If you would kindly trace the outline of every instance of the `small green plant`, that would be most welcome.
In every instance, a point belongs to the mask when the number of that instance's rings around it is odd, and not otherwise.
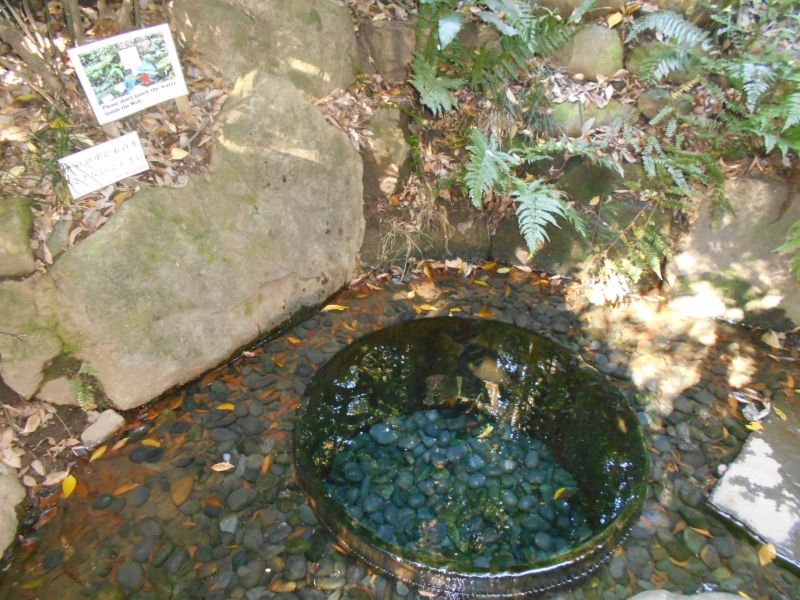
[[[87,363],[83,362],[80,367],[71,383],[71,392],[73,397],[81,409],[87,412],[94,409],[96,404],[96,395],[97,391],[96,382],[96,377],[100,374],[91,368]]]
[[[524,160],[515,153],[500,150],[496,139],[493,135],[487,139],[478,129],[472,129],[469,134],[469,143],[467,147],[469,158],[463,179],[465,186],[474,206],[481,208],[486,194],[491,191],[495,195],[507,196],[513,199],[516,205],[516,213],[520,230],[531,253],[538,251],[543,243],[548,240],[547,226],[560,227],[559,219],[564,219],[571,223],[580,235],[586,235],[585,225],[579,214],[566,203],[564,193],[548,182],[542,179],[519,178],[512,170]]]

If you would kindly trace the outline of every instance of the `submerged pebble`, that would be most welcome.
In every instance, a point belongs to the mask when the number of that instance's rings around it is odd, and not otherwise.
[[[447,559],[456,559],[479,568],[510,568],[549,558],[590,537],[592,532],[581,512],[575,479],[555,463],[552,455],[540,441],[480,414],[467,416],[451,411],[426,410],[372,425],[368,430],[357,433],[334,458],[330,474],[325,484],[327,493],[342,505],[349,514],[389,544]]]

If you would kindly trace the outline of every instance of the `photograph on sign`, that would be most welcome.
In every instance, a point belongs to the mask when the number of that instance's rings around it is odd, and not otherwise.
[[[74,68],[97,119],[101,125],[117,120],[159,103],[188,94],[186,85],[171,33],[167,23],[122,34],[68,50]]]
[[[138,134],[133,132],[62,158],[59,162],[67,182],[71,195],[76,198],[100,189],[130,176],[140,173],[149,169]]]

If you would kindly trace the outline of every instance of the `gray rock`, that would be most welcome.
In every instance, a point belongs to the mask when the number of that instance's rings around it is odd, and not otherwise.
[[[334,89],[348,87],[353,80],[353,66],[357,54],[351,14],[347,9],[329,0],[273,0],[269,2],[256,2],[252,0],[177,0],[173,5],[173,18],[183,38],[195,49],[213,60],[228,78],[247,77],[255,73],[270,73],[284,77],[300,90],[318,97],[324,96]]]
[[[30,201],[22,198],[4,198],[0,205],[0,277],[20,277],[34,272],[35,264],[30,239],[33,218],[30,208]]]
[[[370,129],[373,135],[369,139],[369,151],[364,153],[364,180],[365,194],[374,197],[380,194],[389,195],[395,192],[401,183],[402,171],[410,153],[410,148],[405,138],[406,117],[396,108],[385,107],[376,109],[370,121]]]
[[[55,331],[55,321],[37,311],[36,285],[33,278],[20,282],[11,281],[0,282],[0,330],[9,335],[0,335],[0,375],[5,383],[21,396],[27,399],[32,397],[42,383],[44,366],[61,352],[62,343]]]
[[[575,137],[581,134],[583,128],[591,121],[593,127],[602,127],[611,125],[616,119],[628,117],[632,111],[631,105],[623,104],[616,100],[612,100],[605,106],[601,108],[593,104],[585,106],[578,102],[567,101],[553,105],[550,117],[554,125],[563,131],[567,136]]]
[[[286,568],[285,575],[288,580],[299,580],[305,578],[307,570],[307,559],[301,555],[291,555],[286,560]]]
[[[673,306],[691,305],[691,297],[702,296],[706,310],[717,310],[711,316],[742,320],[772,328],[787,328],[800,321],[800,284],[793,277],[790,256],[776,253],[774,249],[785,240],[791,226],[800,219],[800,195],[782,179],[743,177],[725,182],[725,193],[736,215],[724,214],[717,223],[713,220],[710,203],[703,204],[693,229],[681,244],[683,250],[675,255],[674,275],[687,283],[679,288],[679,292],[690,299],[678,298],[672,302]]]
[[[79,406],[72,393],[72,381],[66,377],[62,376],[55,379],[46,381],[36,395],[39,400],[56,405],[64,405]]]
[[[555,53],[554,58],[558,64],[573,73],[584,75],[587,79],[596,80],[598,76],[609,78],[623,67],[623,45],[617,30],[593,24],[583,28],[561,49]]]
[[[135,562],[125,562],[117,570],[117,583],[123,588],[129,591],[136,591],[140,589],[144,582],[144,574],[141,565]]]
[[[50,305],[56,308],[62,332],[76,349],[76,354],[99,372],[98,379],[109,399],[120,408],[132,408],[216,365],[240,347],[285,320],[301,307],[319,303],[352,277],[363,232],[361,201],[361,161],[344,134],[330,126],[316,109],[288,80],[266,76],[238,84],[223,114],[219,144],[212,159],[207,179],[191,178],[186,188],[150,188],[137,194],[98,232],[63,255],[51,271],[52,286],[43,279]]]
[[[17,528],[16,506],[25,498],[25,491],[18,479],[15,471],[0,463],[0,555],[4,552],[13,541],[15,537]]]
[[[358,37],[359,57],[359,68],[363,71],[369,73],[379,73],[385,80],[398,82],[405,81],[416,46],[416,20],[410,19],[406,21],[393,21],[385,20],[377,21],[367,20],[361,24]]]
[[[243,508],[252,502],[255,498],[257,494],[256,490],[252,488],[248,488],[240,487],[231,492],[227,499],[227,505],[230,510],[237,511]]]
[[[91,448],[100,444],[108,439],[126,423],[124,417],[113,410],[107,409],[100,414],[96,421],[87,427],[81,434],[81,440],[87,448]]]

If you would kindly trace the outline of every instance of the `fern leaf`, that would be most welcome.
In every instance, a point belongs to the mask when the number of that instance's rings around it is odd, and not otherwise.
[[[434,115],[451,110],[457,106],[457,100],[451,91],[457,89],[464,83],[460,80],[454,79],[437,74],[433,65],[421,55],[417,55],[412,64],[412,73],[411,84],[419,91],[421,101]]]
[[[626,39],[626,43],[631,41],[639,34],[646,31],[653,31],[660,34],[665,38],[682,45],[693,47],[698,46],[707,51],[711,49],[710,36],[707,32],[694,25],[677,13],[670,11],[657,11],[638,19],[634,22]]]
[[[471,129],[469,136],[470,143],[467,147],[470,159],[467,165],[464,180],[471,200],[476,209],[481,207],[484,194],[498,184],[502,178],[510,173],[511,167],[519,163],[518,157],[499,150],[496,138],[492,135],[488,141],[478,129]]]
[[[597,0],[584,0],[581,5],[574,9],[570,16],[568,20],[571,23],[580,23],[580,22],[585,14],[594,9],[596,4],[597,4]]]
[[[556,217],[566,217],[566,206],[563,200],[563,192],[540,180],[534,180],[529,182],[519,182],[512,193],[512,197],[518,202],[516,213],[520,230],[531,253],[535,252],[549,239],[546,229],[550,224],[560,228]]]
[[[785,131],[796,124],[800,123],[800,90],[788,96],[784,104],[785,119],[782,131]]]
[[[728,64],[726,70],[731,79],[739,83],[745,96],[745,103],[748,110],[751,114],[755,113],[757,105],[761,97],[769,91],[772,83],[776,77],[775,71],[770,67],[766,65],[747,61],[742,62],[736,61]]]

